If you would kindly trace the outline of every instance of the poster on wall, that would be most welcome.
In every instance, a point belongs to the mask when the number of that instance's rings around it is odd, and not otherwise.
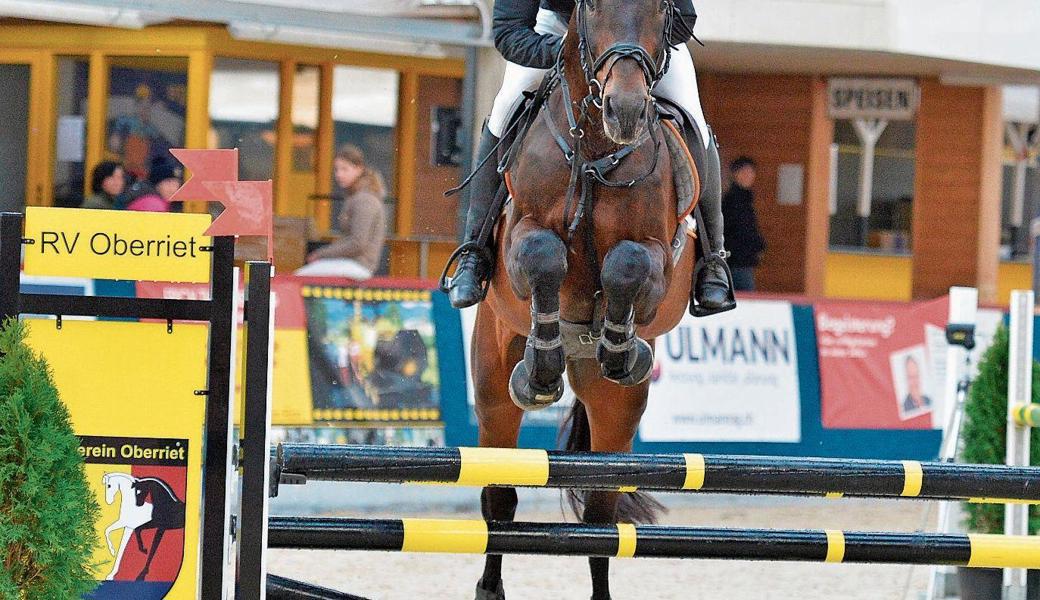
[[[423,430],[397,436],[426,445],[442,439],[440,380],[432,298],[430,290],[390,289],[302,285],[300,291],[306,317],[306,334],[313,421],[319,427],[366,424],[372,431],[339,434],[350,443],[389,443],[383,430],[418,427]],[[319,435],[316,429],[307,435]],[[432,425],[436,431],[426,431]]]
[[[208,328],[204,325],[177,323],[169,333],[165,323],[66,321],[59,330],[53,320],[30,320],[28,344],[49,361],[60,396],[69,410],[74,431],[80,439],[80,453],[84,457],[86,478],[102,511],[96,524],[97,542],[94,558],[97,587],[89,597],[93,600],[151,599],[194,600],[197,594],[202,502],[202,455],[206,399],[194,393],[207,387]]]
[[[383,289],[331,285],[313,286],[296,277],[275,277],[272,282],[275,311],[272,394],[273,442],[308,443],[412,445],[444,445],[444,428],[440,412],[440,382],[431,291],[423,289]],[[208,289],[204,285],[137,282],[138,297],[177,299],[208,299]],[[236,396],[241,400],[243,376],[241,368],[236,376]],[[236,322],[242,327],[241,309]]]
[[[937,365],[945,360],[944,332],[949,300],[942,298],[934,301],[912,304],[847,302],[822,301],[814,305],[821,380],[822,420],[825,428],[858,429],[930,429],[942,413],[938,403],[944,381]]]
[[[801,438],[801,407],[796,343],[791,303],[776,301],[742,300],[736,310],[700,320],[687,315],[677,328],[657,340],[656,361],[647,408],[638,431],[642,440],[652,442],[799,442]]]

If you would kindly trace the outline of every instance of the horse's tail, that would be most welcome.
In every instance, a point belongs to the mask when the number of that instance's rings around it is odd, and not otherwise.
[[[651,524],[656,523],[659,515],[668,509],[647,492],[623,492],[619,499],[616,516],[617,522],[626,523]],[[572,409],[561,426],[561,436],[566,434],[565,451],[591,451],[591,430],[588,415],[584,404],[576,398]],[[566,495],[569,506],[576,518],[581,519],[588,491],[568,489]]]

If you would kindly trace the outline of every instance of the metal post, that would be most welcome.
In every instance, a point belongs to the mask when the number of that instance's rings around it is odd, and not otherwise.
[[[1030,428],[1018,425],[1012,415],[1015,405],[1031,403],[1031,394],[1034,303],[1034,292],[1017,290],[1011,293],[1009,351],[1009,371],[1006,464],[1012,466],[1028,466],[1030,454]],[[1028,505],[1006,504],[1005,509],[1005,535],[1028,535]],[[1025,600],[1027,571],[1023,569],[1004,569],[1003,600]]]
[[[225,577],[226,568],[230,561],[228,537],[230,525],[230,499],[228,493],[228,476],[231,471],[230,418],[233,393],[231,378],[234,352],[235,297],[237,292],[237,269],[233,267],[234,237],[214,237],[211,284],[212,295],[209,340],[208,371],[209,375],[206,402],[203,529],[201,537],[201,598],[208,600],[222,600],[228,598]]]
[[[852,123],[862,145],[858,202],[857,206],[857,213],[859,218],[861,241],[863,245],[867,244],[867,236],[869,232],[869,220],[872,210],[873,176],[877,143],[888,124],[888,120],[880,119],[856,119]]]
[[[474,47],[465,48],[465,73],[462,82],[462,90],[460,107],[461,127],[460,135],[461,140],[460,182],[469,175],[475,162],[474,158],[475,146],[474,142],[477,119],[476,115],[479,57],[478,48]],[[464,236],[464,229],[469,206],[469,195],[467,190],[457,195],[459,199],[458,214],[458,227],[459,237]]]
[[[20,278],[22,223],[22,215],[17,213],[0,213],[0,325],[8,318],[17,316],[20,311]]]
[[[269,384],[271,378],[273,338],[273,317],[271,287],[272,266],[268,263],[251,261],[248,266],[248,294],[245,313],[248,345],[245,368],[245,414],[243,419],[242,462],[243,474],[241,500],[241,521],[239,541],[239,600],[262,600],[266,597],[267,567],[266,560],[268,503],[271,406],[271,390]]]

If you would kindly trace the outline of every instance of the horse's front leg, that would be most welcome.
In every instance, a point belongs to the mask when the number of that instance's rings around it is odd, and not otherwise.
[[[606,304],[603,332],[597,352],[602,374],[607,379],[624,386],[633,386],[643,382],[650,376],[653,366],[653,350],[649,344],[636,336],[636,324],[651,321],[665,292],[664,259],[660,248],[629,241],[622,241],[609,251],[603,261],[601,278]]]
[[[511,375],[509,389],[513,403],[525,410],[536,410],[550,406],[562,397],[565,357],[560,330],[560,289],[567,272],[566,248],[562,240],[549,230],[521,224],[513,231],[513,241],[507,260],[507,267],[514,292],[522,299],[530,299],[532,324],[522,361],[517,364]]]
[[[108,549],[109,553],[113,556],[117,555],[116,554],[115,548],[111,540],[111,535],[114,531],[123,527],[121,520],[117,520],[105,529],[104,536]]]

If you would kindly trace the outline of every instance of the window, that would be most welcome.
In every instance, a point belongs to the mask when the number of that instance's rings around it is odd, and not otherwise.
[[[90,174],[85,172],[87,97],[88,91],[89,57],[58,57],[56,61],[56,115],[53,195],[55,207],[78,207],[82,205],[85,191],[90,195]]]
[[[317,183],[316,171],[318,166],[317,141],[320,111],[321,67],[306,65],[296,65],[292,89],[291,115],[293,136],[292,140],[289,197],[285,205],[289,208],[290,213],[299,216],[312,214],[313,203],[316,199]]]
[[[1001,258],[1005,260],[1021,260],[1028,259],[1030,255],[1029,223],[1037,215],[1040,208],[1040,175],[1037,170],[1037,142],[1040,137],[1040,130],[1034,125],[1015,123],[1009,123],[1009,135],[1006,139],[1002,171]],[[1019,141],[1024,141],[1026,145],[1018,145]]]
[[[837,120],[835,124],[834,145],[837,156],[836,194],[833,199],[830,229],[830,246],[837,250],[869,250],[888,253],[909,253],[911,249],[911,226],[914,186],[916,128],[912,121],[867,121]],[[868,202],[860,202],[863,147],[862,136],[878,133]]]
[[[128,175],[135,180],[147,179],[153,165],[160,161],[175,161],[168,151],[172,148],[183,147],[185,136],[185,118],[187,90],[187,59],[182,57],[120,57],[111,59],[106,135],[106,159],[120,161]]]
[[[239,177],[244,180],[263,180],[272,179],[274,175],[275,146],[279,108],[279,64],[272,62],[226,58],[217,58],[214,62],[210,85],[210,117],[211,123],[210,146],[214,148],[239,148]]]
[[[396,130],[398,118],[398,103],[399,81],[398,73],[394,70],[343,66],[338,66],[334,68],[333,99],[334,140],[336,149],[347,143],[358,146],[365,155],[367,163],[382,174],[386,182],[391,196],[396,196]],[[392,215],[388,222],[393,222]]]

